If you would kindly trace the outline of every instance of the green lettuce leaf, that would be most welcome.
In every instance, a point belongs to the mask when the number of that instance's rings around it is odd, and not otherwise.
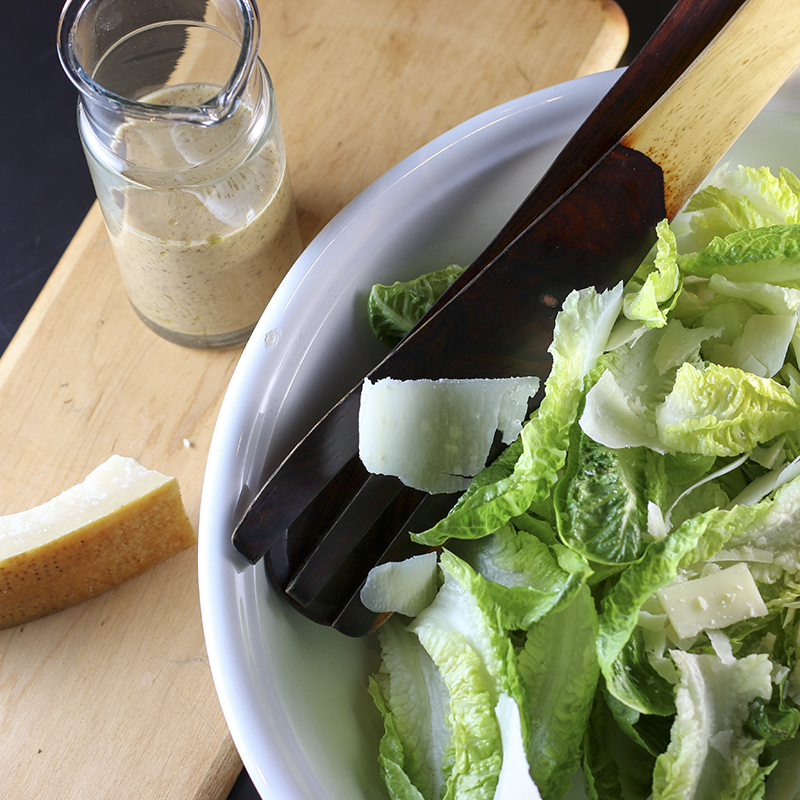
[[[601,670],[611,690],[614,685],[615,664],[637,626],[640,610],[649,597],[676,577],[680,564],[700,559],[694,557],[702,553],[701,542],[710,549],[709,555],[719,549],[730,534],[727,525],[735,514],[716,509],[689,519],[663,539],[650,544],[641,559],[623,571],[601,600],[598,636],[598,658]],[[622,697],[623,702],[632,703],[633,697]],[[648,706],[637,709],[645,713],[651,712]],[[747,507],[750,516],[754,516],[753,507]]]
[[[722,238],[715,238],[699,252],[680,256],[677,261],[683,274],[709,278],[716,273],[734,282],[765,281],[773,284],[787,286],[800,286],[800,225],[778,225],[770,227],[737,231]]]
[[[602,689],[598,689],[583,742],[583,768],[586,793],[589,800],[650,800],[652,788],[652,773],[656,759],[649,750],[640,743],[638,735],[633,737],[620,725],[620,716],[609,707],[609,698]]]
[[[627,292],[623,301],[623,313],[629,320],[640,321],[647,327],[662,327],[667,324],[667,314],[674,307],[682,285],[682,278],[677,262],[677,249],[675,237],[666,220],[656,226],[657,239],[656,252],[653,266],[642,282],[638,282],[639,270],[626,288]]]
[[[764,741],[767,746],[774,746],[795,737],[800,727],[800,709],[785,699],[779,687],[775,687],[769,701],[759,697],[753,700],[749,708],[749,714],[744,727],[747,734],[752,738]]]
[[[368,298],[368,314],[370,325],[376,337],[387,346],[394,347],[414,327],[439,297],[464,270],[456,265],[451,265],[443,269],[426,274],[410,281],[398,282],[388,286],[380,284],[373,285]]]
[[[599,674],[594,643],[597,627],[595,605],[588,588],[584,587],[567,606],[549,615],[531,627],[519,657],[520,670],[526,687],[531,721],[530,743],[528,750],[531,773],[537,786],[548,800],[563,797],[569,787],[569,776],[580,766],[580,747],[593,702]]]
[[[381,738],[379,749],[379,766],[384,783],[392,800],[428,800],[435,795],[425,796],[416,788],[405,770],[405,760],[403,742],[394,717],[385,701],[376,679],[370,677],[369,686],[369,692],[384,721],[384,732]]]
[[[605,674],[606,686],[611,699],[637,717],[644,715],[669,716],[675,712],[673,688],[652,666],[647,656],[641,628],[636,627]],[[644,740],[638,739],[644,745]]]
[[[592,572],[586,560],[555,542],[548,544],[536,536],[509,523],[494,534],[473,543],[467,559],[477,572],[474,579],[476,584],[485,583],[484,589],[494,603],[500,626],[509,631],[526,630],[546,615],[568,604],[590,577]]]
[[[381,672],[370,679],[370,693],[384,720],[384,732],[380,746],[379,763],[384,780],[392,797],[398,800],[433,800],[440,797],[449,768],[452,731],[448,722],[449,695],[436,667],[415,636],[407,632],[396,618],[390,618],[379,630],[382,658]]]
[[[734,561],[746,562],[756,582],[770,584],[780,580],[785,573],[792,577],[800,575],[800,479],[795,478],[777,489],[774,495],[750,506],[736,505],[727,513],[734,524],[738,518],[743,520],[736,525],[729,523],[723,551],[719,546],[712,552],[698,554],[697,560]]]
[[[611,449],[595,442],[583,433],[579,425],[574,425],[572,435],[572,441],[565,472],[554,493],[559,534],[566,545],[590,560],[608,564],[629,564],[641,556],[648,541],[648,506],[650,502],[663,505],[666,484],[662,459],[645,447]]]
[[[687,205],[685,212],[680,215],[679,221],[687,217],[691,234],[681,237],[680,245],[683,252],[699,251],[716,236],[723,237],[735,231],[799,222],[800,196],[797,177],[790,171],[782,167],[776,176],[766,167],[754,168],[743,165],[731,169],[726,165],[717,170],[706,187],[696,192]]]
[[[435,600],[409,626],[438,668],[450,697],[449,718],[452,729],[452,767],[447,777],[444,796],[456,800],[492,800],[502,764],[501,736],[495,709],[501,695],[505,694],[514,699],[520,709],[523,738],[527,740],[529,721],[522,701],[523,687],[512,642],[498,624],[492,600],[487,594],[485,584],[463,560],[446,550],[441,553],[440,565],[444,574],[444,582]]]

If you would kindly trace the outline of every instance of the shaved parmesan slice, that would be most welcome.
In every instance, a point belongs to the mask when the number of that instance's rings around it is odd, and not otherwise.
[[[674,582],[659,590],[658,597],[676,633],[683,639],[690,639],[702,631],[721,629],[739,621],[767,615],[768,611],[746,564],[740,563],[728,568],[691,581]]]
[[[463,490],[486,463],[496,431],[501,431],[503,443],[510,444],[521,432],[529,398],[538,391],[539,379],[534,377],[501,379],[381,380],[374,383],[366,379],[362,388],[359,418],[359,453],[364,466],[372,473],[394,475],[407,485],[431,493],[449,493]]]
[[[133,459],[115,455],[94,470],[85,480],[42,505],[0,518],[0,628],[12,626],[61,610],[98,594],[146,570],[174,554],[196,543],[196,535],[184,509],[177,480],[145,468]]]
[[[400,562],[390,562],[376,566],[369,573],[361,592],[361,600],[366,608],[376,613],[398,613],[409,616],[417,616],[434,601],[437,589],[437,553],[431,552],[423,555],[415,556]]]

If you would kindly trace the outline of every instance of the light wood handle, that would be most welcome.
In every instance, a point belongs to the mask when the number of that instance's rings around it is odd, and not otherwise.
[[[800,0],[748,0],[729,21],[684,74],[622,140],[622,144],[643,153],[660,166],[664,173],[665,201],[668,217],[673,217],[735,140],[797,67],[800,63]]]

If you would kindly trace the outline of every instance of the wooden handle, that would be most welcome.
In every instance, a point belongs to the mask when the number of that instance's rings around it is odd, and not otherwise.
[[[800,0],[748,0],[728,22],[678,81],[642,118],[622,140],[622,144],[643,153],[662,168],[664,175],[666,210],[672,219],[730,146],[800,63]]]

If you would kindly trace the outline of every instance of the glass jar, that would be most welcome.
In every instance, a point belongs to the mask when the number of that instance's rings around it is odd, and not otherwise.
[[[155,332],[173,342],[190,347],[219,348],[235,346],[246,340],[283,276],[302,250],[281,130],[271,80],[258,55],[260,24],[255,0],[68,0],[62,13],[59,32],[59,56],[68,75],[79,89],[78,129],[127,296],[139,317]]]

